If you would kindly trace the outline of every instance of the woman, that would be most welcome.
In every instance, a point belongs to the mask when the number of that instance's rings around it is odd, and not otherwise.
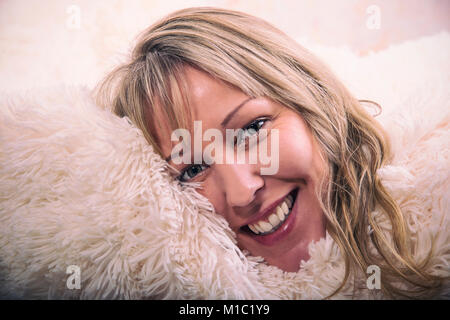
[[[370,265],[380,267],[383,292],[391,297],[408,296],[417,297],[433,295],[443,280],[426,272],[428,255],[423,261],[414,261],[409,241],[409,231],[399,207],[381,183],[375,172],[390,160],[389,144],[385,132],[326,67],[308,52],[274,27],[259,19],[242,13],[214,8],[193,8],[176,12],[144,31],[132,53],[131,62],[121,66],[108,76],[100,89],[100,104],[112,105],[116,115],[129,117],[143,132],[149,143],[171,165],[174,176],[182,182],[199,182],[198,191],[212,203],[216,212],[224,217],[235,234],[240,248],[265,259],[267,263],[289,272],[298,271],[301,260],[308,260],[308,245],[328,235],[336,241],[345,258],[346,272],[339,291],[353,274],[365,272]],[[244,135],[244,151],[249,154],[254,147],[249,141],[251,137],[258,137],[257,145],[270,140],[271,156],[278,156],[277,170],[272,174],[262,174],[263,161],[226,162],[202,158],[207,144],[191,153],[180,162],[174,158],[177,141],[172,134],[179,128],[186,128],[193,137],[199,129],[201,135],[212,128],[226,136],[226,130],[240,130]],[[376,209],[382,211],[388,219],[389,227],[373,218],[371,213]],[[223,150],[215,149],[215,156],[230,149],[229,141],[224,141]],[[277,139],[263,139],[259,133],[264,129],[270,137],[277,134]],[[237,134],[230,148],[236,151],[235,141],[242,137]],[[184,151],[188,153],[195,147],[193,141]],[[392,234],[389,240],[384,234],[388,228]],[[399,278],[405,286],[394,285]],[[195,130],[194,121],[201,125]]]

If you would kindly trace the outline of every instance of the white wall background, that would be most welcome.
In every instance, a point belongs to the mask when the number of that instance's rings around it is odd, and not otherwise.
[[[38,85],[49,85],[62,82],[93,86],[103,74],[124,57],[137,33],[168,13],[183,8],[194,6],[214,6],[244,11],[264,18],[304,44],[313,43],[329,46],[345,46],[360,57],[402,42],[437,33],[443,30],[450,31],[450,0],[263,0],[129,0],[2,0],[0,6],[0,90],[22,89]]]

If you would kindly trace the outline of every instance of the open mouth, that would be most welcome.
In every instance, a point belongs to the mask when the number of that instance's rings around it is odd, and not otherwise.
[[[295,189],[287,195],[279,205],[274,209],[272,213],[265,217],[260,220],[242,227],[242,230],[253,235],[261,236],[265,236],[273,233],[277,230],[284,225],[291,212],[297,196],[299,189]]]

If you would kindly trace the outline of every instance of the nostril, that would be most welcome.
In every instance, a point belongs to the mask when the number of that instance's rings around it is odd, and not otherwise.
[[[243,208],[248,206],[253,203],[259,190],[264,189],[265,182],[263,178],[255,172],[253,166],[242,164],[232,165],[234,164],[227,164],[227,165],[216,166],[216,171],[222,176],[222,186],[225,193],[227,202],[230,207],[239,208]]]

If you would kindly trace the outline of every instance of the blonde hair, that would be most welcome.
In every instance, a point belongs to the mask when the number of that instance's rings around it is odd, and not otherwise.
[[[280,31],[261,19],[239,12],[214,8],[191,8],[175,12],[145,30],[140,36],[131,56],[130,62],[120,66],[107,76],[98,89],[98,103],[106,107],[112,106],[113,112],[122,117],[127,115],[142,132],[149,143],[161,154],[160,143],[157,139],[158,123],[152,121],[157,107],[164,112],[172,128],[188,127],[191,119],[185,91],[184,66],[189,65],[205,72],[238,88],[251,97],[265,96],[298,112],[309,126],[329,165],[328,180],[317,190],[327,222],[327,231],[339,246],[345,259],[345,275],[341,285],[331,296],[335,294],[344,287],[352,271],[365,273],[368,266],[377,265],[381,271],[382,290],[391,297],[421,297],[431,293],[441,285],[441,280],[426,272],[431,254],[419,263],[414,261],[409,241],[409,230],[399,207],[383,186],[376,174],[377,170],[389,160],[390,154],[387,136],[381,127],[325,66],[306,50]],[[391,228],[392,241],[385,236],[382,225],[371,216],[377,206],[388,216]],[[409,285],[409,290],[393,284],[402,279]]]

